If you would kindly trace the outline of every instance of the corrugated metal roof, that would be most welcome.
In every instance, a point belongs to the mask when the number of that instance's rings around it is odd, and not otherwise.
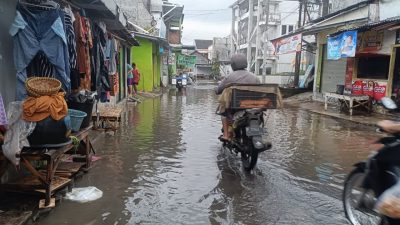
[[[389,28],[393,26],[400,25],[400,16],[396,16],[398,17],[394,17],[390,18],[380,21],[369,23],[355,27],[347,29],[344,29],[332,34],[330,34],[330,36],[334,36],[343,32],[356,30],[359,31],[365,31],[374,29],[375,30],[381,30]]]

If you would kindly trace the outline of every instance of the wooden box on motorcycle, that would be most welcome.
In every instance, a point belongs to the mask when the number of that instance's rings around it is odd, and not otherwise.
[[[233,85],[225,89],[219,98],[220,107],[219,111],[225,111],[225,109],[250,109],[254,108],[267,109],[273,109],[280,108],[283,106],[281,93],[278,85],[274,84],[259,84],[257,85]]]

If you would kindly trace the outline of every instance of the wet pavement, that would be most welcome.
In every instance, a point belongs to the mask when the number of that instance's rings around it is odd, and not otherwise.
[[[371,144],[378,136],[371,127],[326,117],[299,109],[283,109],[268,112],[268,138],[275,146],[261,155],[256,169],[250,175],[242,170],[240,158],[222,149],[217,139],[220,133],[220,118],[214,114],[217,104],[211,85],[202,85],[187,89],[185,94],[178,94],[173,90],[159,98],[149,99],[138,105],[128,104],[124,117],[121,130],[115,136],[110,134],[100,135],[94,143],[98,155],[102,157],[85,177],[75,182],[78,187],[95,186],[104,192],[103,198],[94,202],[82,204],[64,201],[47,216],[39,220],[39,225],[66,224],[281,224],[331,224],[348,224],[344,216],[341,200],[342,183],[352,164],[367,157],[372,149],[377,149],[376,145]]]

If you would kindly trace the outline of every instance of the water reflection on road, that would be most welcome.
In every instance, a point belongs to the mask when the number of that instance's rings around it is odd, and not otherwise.
[[[269,112],[267,126],[269,130],[267,137],[275,146],[260,156],[258,165],[251,175],[242,171],[239,158],[224,151],[217,140],[220,130],[219,117],[214,114],[217,104],[211,85],[200,85],[186,90],[185,94],[177,94],[174,90],[158,98],[147,100],[136,106],[129,104],[124,115],[123,126],[117,135],[104,135],[99,137],[95,144],[98,153],[102,158],[89,173],[77,182],[77,186],[93,185],[104,191],[103,198],[95,202],[84,204],[73,203],[65,201],[48,216],[40,220],[39,224],[331,224],[347,224],[342,208],[341,197],[342,182],[353,163],[366,157],[375,147],[370,141],[376,139],[376,134],[373,129],[296,109],[283,109]]]

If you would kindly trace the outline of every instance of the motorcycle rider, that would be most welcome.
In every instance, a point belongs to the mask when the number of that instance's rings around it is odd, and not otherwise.
[[[233,72],[223,80],[221,82],[216,89],[216,95],[221,95],[225,88],[232,84],[259,84],[260,82],[258,78],[252,73],[246,70],[247,66],[247,60],[245,54],[236,54],[231,57],[231,67]],[[222,115],[223,135],[220,139],[227,140],[231,140],[231,134],[229,131],[229,116],[227,112]]]

